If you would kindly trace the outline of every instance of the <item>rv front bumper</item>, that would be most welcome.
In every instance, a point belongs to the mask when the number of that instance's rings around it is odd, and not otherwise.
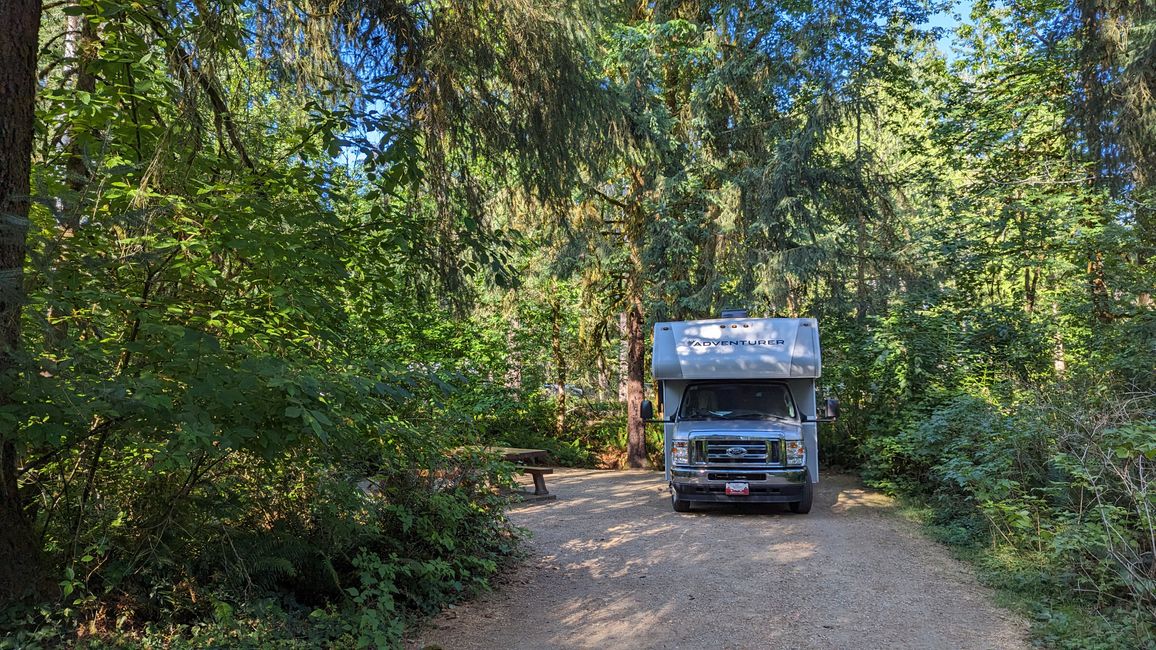
[[[804,468],[781,469],[739,468],[716,469],[712,468],[671,468],[671,488],[677,491],[679,499],[692,502],[743,503],[787,503],[800,501],[807,476]],[[746,496],[729,496],[725,494],[727,482],[748,482],[750,494]]]

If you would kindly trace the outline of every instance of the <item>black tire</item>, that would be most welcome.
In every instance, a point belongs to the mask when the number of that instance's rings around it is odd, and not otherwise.
[[[806,514],[810,512],[813,503],[814,485],[810,480],[809,476],[806,476],[800,501],[793,502],[789,503],[790,510],[794,513],[801,514]]]
[[[675,512],[683,513],[690,512],[691,508],[690,502],[679,498],[678,491],[672,487],[671,490],[671,501],[672,507]]]

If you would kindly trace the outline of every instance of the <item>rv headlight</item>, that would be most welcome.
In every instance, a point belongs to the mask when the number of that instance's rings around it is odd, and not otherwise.
[[[805,464],[806,454],[804,444],[801,440],[786,440],[785,445],[786,465],[801,465]]]
[[[674,464],[679,464],[684,465],[689,464],[688,443],[687,441],[677,441],[673,443],[672,452],[672,459]]]

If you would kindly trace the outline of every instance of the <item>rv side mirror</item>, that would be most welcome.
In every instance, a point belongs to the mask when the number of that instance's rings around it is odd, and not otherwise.
[[[834,398],[830,398],[826,400],[826,417],[831,420],[835,419],[839,416],[840,410],[839,400]]]
[[[649,400],[643,400],[640,405],[640,416],[645,421],[654,420],[654,410],[652,402]]]

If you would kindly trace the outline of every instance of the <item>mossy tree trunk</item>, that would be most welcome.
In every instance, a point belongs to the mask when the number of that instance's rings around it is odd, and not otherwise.
[[[14,353],[20,341],[20,310],[25,298],[23,279],[30,204],[30,179],[36,81],[36,61],[41,12],[41,0],[4,0],[0,5],[0,127],[0,382],[15,381]],[[25,513],[18,487],[18,452],[15,427],[8,423],[0,432],[0,605],[46,590],[45,571],[38,542]],[[9,390],[0,390],[0,404],[8,398]]]

